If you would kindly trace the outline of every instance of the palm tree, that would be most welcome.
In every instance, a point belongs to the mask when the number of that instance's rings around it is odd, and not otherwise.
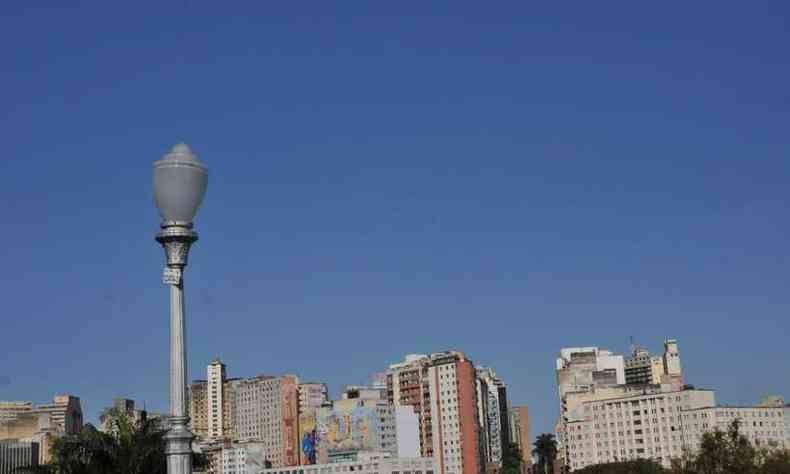
[[[79,434],[55,439],[52,445],[52,461],[49,465],[20,469],[18,473],[33,474],[166,474],[166,464],[164,430],[158,420],[149,420],[145,418],[136,422],[124,414],[115,412],[110,414],[109,428],[105,434],[88,423]],[[206,460],[200,456],[192,456],[195,467],[202,467]]]
[[[557,443],[553,434],[544,433],[538,436],[536,439],[532,453],[537,459],[537,472],[540,474],[553,474],[554,464],[557,454]]]

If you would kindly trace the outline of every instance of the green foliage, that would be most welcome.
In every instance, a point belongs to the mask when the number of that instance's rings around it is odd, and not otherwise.
[[[612,463],[600,464],[591,466],[578,470],[573,473],[586,474],[668,474],[670,473],[659,464],[651,460],[641,459],[640,460]]]
[[[532,453],[535,458],[537,458],[537,463],[535,467],[535,474],[552,474],[554,470],[554,465],[557,455],[557,443],[553,434],[547,434],[545,433],[538,436],[533,444],[534,448]]]
[[[164,431],[156,420],[143,420],[135,422],[122,413],[113,412],[108,415],[108,433],[103,433],[88,423],[78,435],[72,435],[54,439],[52,446],[52,461],[49,465],[23,469],[17,472],[33,474],[166,474],[166,464]],[[193,457],[193,465],[197,463],[196,468],[205,463],[205,457]]]
[[[510,444],[504,448],[503,459],[502,474],[521,474],[521,466],[523,462],[518,444]]]

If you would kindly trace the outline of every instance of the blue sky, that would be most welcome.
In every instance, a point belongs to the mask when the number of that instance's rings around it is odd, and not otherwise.
[[[0,282],[2,290],[0,399],[46,400],[63,391],[79,395],[90,420],[117,395],[146,401],[149,409],[166,410],[168,347],[168,292],[159,279],[164,255],[153,239],[159,220],[151,198],[150,165],[178,141],[187,141],[210,168],[209,190],[195,225],[201,236],[186,273],[190,377],[202,377],[208,360],[220,355],[234,377],[283,372],[329,383],[333,393],[410,354],[459,348],[480,364],[493,366],[507,382],[512,402],[531,406],[534,434],[551,429],[557,413],[554,360],[561,346],[594,345],[626,352],[631,337],[657,351],[665,337],[677,337],[688,382],[717,389],[719,402],[751,404],[766,392],[790,396],[788,207],[790,170],[790,8],[786,2],[679,2],[644,4],[497,2],[238,2],[226,7],[213,2],[82,2],[80,8],[31,8],[29,2],[0,5],[0,213]]]

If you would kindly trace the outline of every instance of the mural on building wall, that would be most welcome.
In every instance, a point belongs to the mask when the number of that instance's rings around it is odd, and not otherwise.
[[[283,461],[286,466],[298,465],[299,449],[299,442],[297,425],[298,421],[298,395],[295,377],[289,376],[284,376],[280,383],[281,411],[282,429],[283,451],[284,456]]]
[[[317,420],[317,434],[321,447],[326,449],[329,453],[353,450],[374,450],[378,449],[379,426],[376,408],[360,406],[357,400],[341,400],[334,403],[333,408],[320,408]]]
[[[315,410],[310,410],[299,415],[299,428],[300,450],[300,464],[304,465],[307,464],[311,465],[316,464],[317,448],[319,439],[317,433],[316,414]]]

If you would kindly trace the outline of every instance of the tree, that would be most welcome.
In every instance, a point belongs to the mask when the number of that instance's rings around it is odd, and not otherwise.
[[[790,451],[774,446],[765,446],[759,449],[752,445],[746,436],[740,433],[740,421],[736,419],[728,427],[726,432],[719,430],[703,434],[699,449],[695,454],[686,452],[682,458],[673,460],[673,467],[672,472],[676,474],[790,474]]]
[[[537,457],[537,474],[552,474],[554,469],[554,465],[557,454],[557,443],[553,434],[544,433],[544,434],[539,435],[534,443],[533,456]]]
[[[638,460],[600,464],[589,466],[579,470],[574,471],[574,473],[585,474],[667,474],[670,472],[664,469],[661,465],[651,460],[645,459]]]
[[[20,469],[19,473],[40,474],[166,474],[166,464],[164,430],[158,420],[149,420],[144,418],[136,422],[123,413],[115,412],[110,414],[109,429],[107,433],[99,431],[93,425],[87,424],[80,433],[55,439],[52,445],[52,462],[47,465]],[[202,456],[193,456],[193,467],[200,468],[206,464],[206,459]]]
[[[510,444],[505,447],[503,454],[502,469],[502,474],[521,474],[521,466],[523,462],[520,450],[517,444]]]
[[[746,437],[740,433],[740,423],[737,418],[730,424],[726,433],[719,430],[703,434],[699,449],[692,462],[690,472],[704,474],[755,474],[757,452]]]

